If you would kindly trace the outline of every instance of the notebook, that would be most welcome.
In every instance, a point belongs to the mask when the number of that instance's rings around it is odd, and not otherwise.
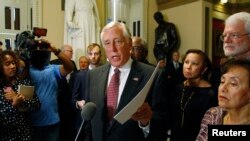
[[[34,86],[19,85],[18,88],[18,92],[19,94],[23,94],[24,95],[26,99],[32,99],[34,95],[35,90],[34,87]]]

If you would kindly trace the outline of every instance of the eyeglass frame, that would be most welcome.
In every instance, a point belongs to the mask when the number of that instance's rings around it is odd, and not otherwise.
[[[229,39],[238,39],[246,35],[250,35],[250,33],[238,34],[240,33],[229,33],[231,34],[227,34],[223,35],[224,34],[220,35],[220,40],[223,41],[224,41],[227,36],[228,36]]]
[[[121,47],[124,43],[125,42],[121,39],[115,39],[112,41],[106,41],[103,43],[105,48],[106,46],[108,48],[112,46],[113,45],[117,47]]]
[[[145,50],[143,46],[132,46],[132,51],[137,51],[144,52]]]

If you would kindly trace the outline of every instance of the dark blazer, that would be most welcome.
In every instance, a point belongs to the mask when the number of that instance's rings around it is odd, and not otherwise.
[[[63,78],[58,81],[58,98],[57,96],[58,102],[58,106],[60,121],[60,141],[64,141],[71,140],[74,138],[74,133],[72,132],[74,123],[73,118],[75,113],[74,112],[72,108],[71,101],[71,96],[72,98],[71,91],[71,84],[68,83],[66,78]],[[62,65],[62,63],[60,59],[57,59],[50,61],[50,64]],[[74,70],[72,71],[76,71],[77,69],[75,65],[75,62],[71,60],[74,66]]]
[[[75,128],[77,131],[80,126],[82,121],[81,113],[81,110],[76,107],[76,101],[83,100],[85,100],[85,91],[86,83],[85,85],[87,78],[87,71],[89,70],[82,70],[75,72],[71,75],[71,79],[69,80],[73,81],[72,84],[72,104],[73,108],[76,113],[75,118]]]
[[[165,72],[167,76],[168,81],[170,82],[168,86],[168,87],[175,88],[177,84],[182,83],[185,79],[183,73],[183,64],[181,63],[177,63],[179,64],[179,68],[177,69],[175,69],[173,61],[170,61],[166,66]]]
[[[131,119],[126,122],[122,125],[113,119],[112,124],[108,126],[107,122],[106,101],[105,91],[106,91],[108,76],[111,65],[110,64],[106,64],[93,70],[89,71],[88,76],[87,99],[97,105],[97,110],[91,122],[92,134],[93,141],[146,141],[142,129],[138,127],[138,122],[134,121]],[[152,141],[157,139],[155,138],[160,138],[161,135],[166,133],[165,129],[166,127],[165,102],[165,98],[162,89],[162,85],[164,85],[164,81],[160,75],[162,73],[159,71],[148,95],[146,101],[150,104],[153,111],[153,117],[150,123],[150,133],[146,140]],[[123,91],[116,113],[118,112],[132,100],[144,86],[148,81],[150,77],[154,70],[154,67],[146,64],[135,61],[133,61],[130,72]]]

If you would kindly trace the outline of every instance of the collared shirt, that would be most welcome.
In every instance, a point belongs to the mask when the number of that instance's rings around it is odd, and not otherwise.
[[[134,61],[131,58],[127,61],[128,62],[121,67],[119,67],[120,73],[120,78],[119,93],[118,97],[117,106],[118,106],[121,96],[122,93],[124,88],[129,74],[131,69],[132,61]],[[113,77],[115,67],[111,65],[109,73],[108,81],[108,85],[110,83],[111,79],[112,75]]]
[[[174,61],[173,62],[175,69],[178,69],[179,67],[179,63]]]
[[[123,66],[119,67],[120,73],[120,78],[119,93],[118,97],[117,106],[119,105],[119,102],[124,88],[129,74],[131,69],[132,63],[132,58],[129,58],[129,59]],[[138,126],[142,129],[145,137],[147,137],[149,133],[150,128],[150,124],[144,127],[140,125],[139,121],[138,124]],[[114,73],[114,69],[117,68],[111,65],[108,78],[108,83],[107,87],[108,86]]]

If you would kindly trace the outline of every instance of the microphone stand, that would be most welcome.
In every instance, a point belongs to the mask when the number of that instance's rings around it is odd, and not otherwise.
[[[83,120],[78,131],[77,135],[75,139],[75,141],[77,141],[81,132],[84,122],[84,120]]]

